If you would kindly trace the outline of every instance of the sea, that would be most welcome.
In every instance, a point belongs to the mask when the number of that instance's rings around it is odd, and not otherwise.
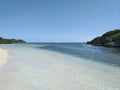
[[[83,43],[28,43],[26,44],[2,44],[1,43],[0,48],[3,48],[7,50],[10,56],[7,63],[4,65],[0,66],[0,90],[120,90],[120,48],[113,48],[109,47],[95,46]]]
[[[115,66],[119,66],[120,68],[120,48],[114,48],[102,47],[94,46],[83,43],[40,43],[42,44],[37,44],[38,46],[37,48],[49,50],[56,52],[67,54],[80,58],[82,57],[87,59],[92,60],[96,62],[101,62]],[[41,47],[39,47],[39,45],[44,45]]]

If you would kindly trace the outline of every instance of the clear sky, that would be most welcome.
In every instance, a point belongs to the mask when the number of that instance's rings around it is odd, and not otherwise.
[[[120,0],[0,0],[0,35],[1,37],[10,38],[15,38],[19,39],[20,38],[25,40],[29,42],[79,42],[83,42],[88,41],[92,39],[97,36],[101,35],[107,31],[120,28]]]

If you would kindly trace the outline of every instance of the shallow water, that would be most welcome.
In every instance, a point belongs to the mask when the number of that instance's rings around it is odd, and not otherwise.
[[[116,66],[120,66],[120,48],[113,48],[101,47],[89,45],[81,43],[53,43],[55,44],[51,43],[49,43],[45,44],[47,43],[43,43],[41,44],[37,44],[40,45],[44,45],[41,47],[37,47],[39,48],[49,50],[63,53],[78,57],[82,57],[87,59],[96,61],[97,62],[101,62],[112,65]]]
[[[68,44],[67,47],[65,48],[65,44],[53,44],[55,45],[49,44],[28,44],[18,45],[14,44],[12,45],[0,45],[0,47],[2,47],[8,50],[11,57],[8,61],[8,63],[1,67],[0,68],[0,90],[120,90],[120,70],[119,63],[114,65],[113,64],[114,62],[107,63],[108,59],[105,60],[104,57],[112,57],[108,55],[118,56],[118,57],[114,57],[111,59],[116,60],[119,58],[119,52],[118,50],[117,53],[112,52],[113,49],[107,48],[98,47],[90,46],[83,46],[81,49],[78,43],[75,49],[75,43],[73,49],[71,50],[72,46]],[[104,54],[103,58],[102,56],[94,58],[93,57],[97,56],[98,55],[96,54]],[[71,52],[67,49],[66,48],[70,48]],[[90,54],[89,56],[88,54],[87,56],[88,50]],[[64,47],[62,51],[61,47]],[[95,55],[90,57],[89,59],[90,55],[92,55]],[[98,52],[95,54],[93,53]],[[52,49],[49,48],[52,47]],[[79,52],[82,51],[81,53]]]

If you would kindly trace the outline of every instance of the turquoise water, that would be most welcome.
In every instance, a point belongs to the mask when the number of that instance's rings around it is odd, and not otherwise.
[[[18,44],[4,45],[0,45],[0,47],[1,47],[7,50],[10,55],[11,56],[6,64],[0,67],[0,90],[120,90],[120,60],[120,53],[119,49],[115,48],[98,47],[84,44],[76,43],[68,43],[70,44],[64,43],[43,43],[41,44]]]

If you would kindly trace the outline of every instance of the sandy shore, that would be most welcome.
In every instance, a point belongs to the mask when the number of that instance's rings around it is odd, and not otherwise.
[[[90,61],[83,58],[79,58],[73,57],[68,55],[50,51],[31,48],[17,47],[7,47],[3,46],[10,52],[10,62],[5,65],[4,64],[2,68],[0,68],[0,90],[120,90],[120,77],[119,79],[120,73],[120,69],[118,68],[102,64]],[[6,50],[2,49],[0,49],[0,62],[5,63],[5,61],[7,62],[8,55]]]
[[[7,50],[0,48],[0,65],[2,65],[6,63],[9,56],[7,52]]]

